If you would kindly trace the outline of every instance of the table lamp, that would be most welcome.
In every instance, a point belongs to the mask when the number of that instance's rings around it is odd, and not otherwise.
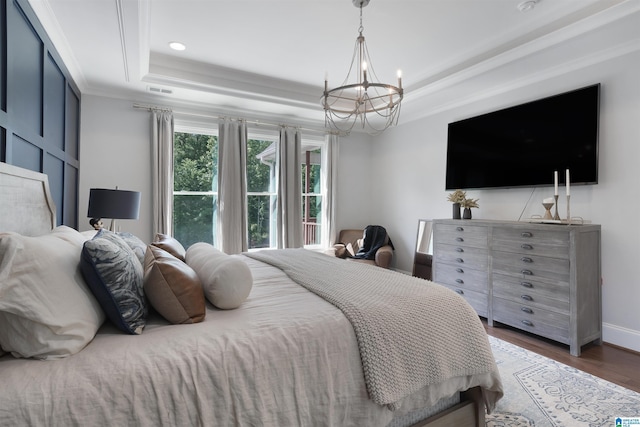
[[[96,229],[102,228],[102,218],[111,218],[110,230],[115,232],[115,219],[138,219],[139,215],[140,198],[141,196],[140,192],[124,190],[117,189],[109,189],[91,188],[90,191],[88,211],[88,217],[92,218],[89,223]]]

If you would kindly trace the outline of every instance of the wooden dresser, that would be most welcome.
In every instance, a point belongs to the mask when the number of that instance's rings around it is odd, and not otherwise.
[[[571,354],[579,357],[581,346],[592,341],[600,343],[602,328],[601,312],[600,225],[567,225],[501,221],[441,219],[433,221],[433,281],[448,287],[461,294],[482,317],[486,317],[489,324],[499,322],[569,345]]]

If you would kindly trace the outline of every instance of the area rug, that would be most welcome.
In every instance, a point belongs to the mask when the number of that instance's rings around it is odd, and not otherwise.
[[[486,427],[518,427],[525,426],[548,427],[596,427],[609,426],[616,427],[616,418],[640,418],[640,394],[589,374],[490,336],[489,340],[502,378],[505,394],[497,404],[495,411],[486,418]]]

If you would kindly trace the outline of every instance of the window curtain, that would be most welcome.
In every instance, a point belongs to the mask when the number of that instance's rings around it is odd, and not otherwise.
[[[152,144],[153,162],[152,171],[153,175],[152,184],[153,224],[154,235],[157,233],[172,235],[173,222],[172,217],[173,209],[172,205],[173,197],[173,146],[174,120],[172,112],[166,111],[152,110]]]
[[[335,244],[337,238],[337,234],[335,216],[335,209],[337,197],[337,170],[338,148],[339,137],[335,134],[327,134],[325,138],[326,143],[326,147],[323,153],[323,157],[322,162],[325,168],[325,172],[321,178],[322,193],[326,195],[324,202],[324,206],[322,220],[322,231],[321,242],[327,242],[330,248]]]
[[[301,176],[302,172],[301,147],[301,135],[298,129],[283,126],[280,131],[280,136],[276,146],[276,171],[277,205],[276,211],[277,225],[277,248],[297,248],[303,246],[302,214],[302,187]]]
[[[247,144],[247,130],[246,121],[226,119],[219,123],[218,148],[218,207],[217,236],[219,249],[228,254],[237,254],[248,250],[247,219],[246,201],[247,197],[246,168]]]

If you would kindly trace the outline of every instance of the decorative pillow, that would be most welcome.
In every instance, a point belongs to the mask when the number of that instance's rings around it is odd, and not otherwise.
[[[340,243],[334,245],[335,252],[335,256],[341,258],[346,258],[347,254],[346,246],[344,244]]]
[[[110,321],[120,329],[130,334],[141,334],[146,323],[147,307],[143,289],[143,268],[133,251],[125,241],[115,233],[107,230],[100,230],[93,239],[85,242],[82,251],[81,268],[86,281],[102,307]]]
[[[221,309],[233,309],[239,307],[241,303],[245,301],[251,291],[253,280],[251,272],[247,265],[239,258],[225,254],[209,244],[201,242],[190,246],[186,253],[186,263],[195,270],[202,283],[206,298],[215,306]]]
[[[140,262],[141,265],[144,265],[145,254],[147,245],[138,237],[128,232],[116,232],[117,235],[122,238],[125,242],[132,250]],[[105,230],[102,232],[106,232],[109,230]]]
[[[84,281],[79,266],[82,246],[86,239],[78,232],[66,226],[60,226],[47,235],[32,237],[22,236],[16,233],[0,233],[0,331],[0,348],[18,357],[44,359],[58,359],[77,353],[91,341],[105,318],[104,312]]]
[[[357,244],[355,249],[351,243],[347,243],[345,256],[347,256],[354,257],[358,250],[358,247]]]
[[[181,261],[185,261],[185,257],[186,251],[182,244],[176,239],[170,236],[163,234],[159,233],[155,235],[155,240],[151,244],[164,250],[168,252],[175,257],[181,260]]]
[[[204,320],[206,310],[205,299],[201,282],[193,269],[170,253],[156,246],[149,245],[146,252],[144,266],[144,291],[153,308],[161,314],[165,319],[174,324],[197,323]]]

